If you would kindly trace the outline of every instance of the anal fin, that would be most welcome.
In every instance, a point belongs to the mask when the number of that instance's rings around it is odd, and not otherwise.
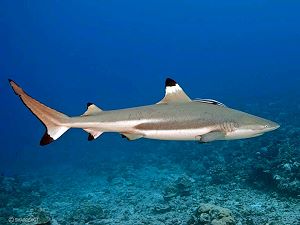
[[[83,129],[90,134],[88,136],[88,141],[90,141],[94,140],[100,136],[103,132],[103,131],[96,130],[90,129]]]

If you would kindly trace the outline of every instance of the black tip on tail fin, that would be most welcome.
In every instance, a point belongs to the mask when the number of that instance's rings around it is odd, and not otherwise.
[[[167,87],[176,86],[177,82],[174,80],[170,78],[167,78],[165,82],[165,87]]]
[[[40,142],[40,145],[43,146],[47,145],[54,141],[55,140],[51,137],[50,136],[46,131],[42,138]]]

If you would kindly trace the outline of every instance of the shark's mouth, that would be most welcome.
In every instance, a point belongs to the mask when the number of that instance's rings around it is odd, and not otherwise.
[[[232,132],[228,132],[226,135],[226,140],[233,140],[237,139],[250,138],[260,136],[264,134],[265,132],[261,130],[261,131],[249,129],[245,129],[243,130],[236,130]]]

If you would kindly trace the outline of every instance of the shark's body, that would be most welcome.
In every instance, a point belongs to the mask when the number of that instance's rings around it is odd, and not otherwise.
[[[166,81],[166,93],[164,98],[156,104],[147,106],[117,110],[103,111],[93,104],[89,103],[87,111],[83,115],[76,117],[69,117],[46,106],[40,103],[28,95],[14,82],[9,80],[16,94],[19,95],[24,104],[43,122],[47,130],[40,143],[42,145],[48,144],[59,137],[70,128],[81,128],[89,133],[89,140],[93,140],[98,137],[104,132],[116,132],[120,133],[129,140],[134,140],[142,137],[147,138],[165,140],[191,140],[203,142],[208,142],[216,140],[228,140],[246,138],[258,136],[266,132],[277,129],[279,125],[271,121],[229,108],[218,102],[213,100],[191,100],[174,80],[168,78]]]

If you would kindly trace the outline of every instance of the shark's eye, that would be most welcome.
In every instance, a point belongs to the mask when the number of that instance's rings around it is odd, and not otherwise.
[[[267,128],[270,126],[266,125],[263,127]]]

